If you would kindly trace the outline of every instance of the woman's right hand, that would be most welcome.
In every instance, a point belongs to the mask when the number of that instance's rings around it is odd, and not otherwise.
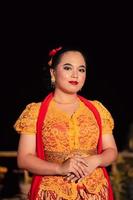
[[[66,176],[64,175],[72,174],[77,177],[77,179],[83,178],[86,174],[86,170],[87,164],[83,158],[82,160],[82,157],[78,155],[76,155],[74,156],[70,158],[69,158],[63,162],[60,166],[60,171],[61,175]]]

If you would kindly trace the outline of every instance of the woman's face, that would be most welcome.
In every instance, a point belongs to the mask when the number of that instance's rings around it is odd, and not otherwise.
[[[52,76],[56,77],[55,78],[55,90],[57,89],[67,93],[73,94],[71,93],[76,93],[81,89],[84,84],[86,76],[86,64],[84,58],[80,52],[76,51],[68,51],[62,55],[60,62],[57,66],[56,69],[51,71]]]

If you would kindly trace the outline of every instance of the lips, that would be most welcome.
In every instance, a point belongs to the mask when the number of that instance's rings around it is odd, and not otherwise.
[[[69,83],[73,85],[77,85],[79,83],[76,81],[69,81]]]

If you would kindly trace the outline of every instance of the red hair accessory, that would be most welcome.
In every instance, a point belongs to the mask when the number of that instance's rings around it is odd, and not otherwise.
[[[58,51],[62,49],[62,47],[58,47],[58,48],[53,49],[49,52],[49,56],[53,57]]]

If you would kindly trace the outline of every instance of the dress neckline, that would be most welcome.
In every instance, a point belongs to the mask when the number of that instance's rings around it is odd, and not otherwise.
[[[78,106],[75,111],[71,114],[70,114],[67,112],[58,107],[55,101],[52,99],[51,104],[55,110],[59,112],[65,116],[70,119],[72,118],[80,112],[82,105],[82,103],[80,99],[78,98],[79,105]]]

